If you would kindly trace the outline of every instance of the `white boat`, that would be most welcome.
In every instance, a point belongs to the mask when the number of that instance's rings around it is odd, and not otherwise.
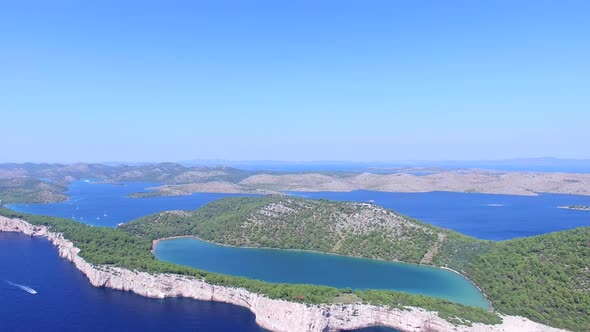
[[[37,291],[32,288],[25,285],[23,285],[15,283],[9,282],[11,281],[6,280],[7,283],[11,285],[21,289],[31,294],[37,294]]]

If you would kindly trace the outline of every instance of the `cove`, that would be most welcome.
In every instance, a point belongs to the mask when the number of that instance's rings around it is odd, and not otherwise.
[[[108,227],[115,227],[120,223],[124,223],[143,216],[167,210],[194,210],[209,202],[226,197],[237,196],[254,196],[245,194],[199,193],[182,196],[167,196],[136,198],[129,198],[128,195],[137,192],[149,192],[149,188],[161,185],[157,183],[142,182],[106,183],[99,183],[87,180],[88,181],[75,181],[71,183],[66,194],[70,196],[68,200],[57,203],[35,204],[8,204],[7,207],[16,211],[34,214],[67,218],[95,226]]]
[[[162,261],[193,267],[208,271],[277,283],[314,284],[340,288],[393,290],[442,298],[465,305],[489,308],[488,302],[475,285],[460,275],[449,270],[412,264],[389,262],[303,251],[231,247],[214,244],[199,239],[186,237],[162,240],[156,243],[153,254]]]

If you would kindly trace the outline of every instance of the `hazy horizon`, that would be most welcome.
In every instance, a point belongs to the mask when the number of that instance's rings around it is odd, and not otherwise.
[[[146,164],[169,163],[204,165],[210,164],[221,163],[219,165],[226,163],[250,163],[254,164],[261,163],[294,164],[381,164],[389,165],[394,164],[412,164],[421,165],[431,163],[550,163],[590,163],[590,158],[569,158],[547,157],[514,157],[512,158],[486,159],[409,159],[405,160],[401,159],[397,160],[361,160],[313,159],[306,160],[266,159],[237,159],[215,158],[201,158],[169,160],[161,159],[163,160],[32,160],[6,161],[0,160],[0,164],[77,164],[81,163],[92,164]]]

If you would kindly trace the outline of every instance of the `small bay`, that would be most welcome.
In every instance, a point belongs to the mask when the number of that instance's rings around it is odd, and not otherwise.
[[[129,182],[113,184],[109,183],[98,183],[87,180],[85,181],[74,181],[69,187],[67,193],[69,199],[63,202],[42,204],[8,204],[7,207],[20,212],[66,218],[95,226],[110,227],[115,227],[119,224],[151,214],[167,210],[194,210],[209,202],[226,197],[237,196],[249,196],[244,194],[200,193],[181,196],[165,196],[132,198],[128,195],[139,192],[149,192],[149,188],[160,185],[159,183],[139,182]]]

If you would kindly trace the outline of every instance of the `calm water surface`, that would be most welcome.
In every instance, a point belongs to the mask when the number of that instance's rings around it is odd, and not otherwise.
[[[133,182],[118,184],[108,184],[80,181],[75,181],[70,187],[67,194],[70,198],[65,202],[46,204],[9,204],[8,207],[16,211],[67,218],[97,226],[114,227],[118,224],[161,211],[177,209],[182,210],[194,210],[209,202],[225,197],[238,196],[249,196],[245,195],[206,193],[198,193],[184,196],[168,197],[128,198],[128,195],[137,192],[146,192],[148,188],[158,186],[159,183]]]
[[[467,235],[482,239],[501,240],[538,235],[585,226],[590,226],[590,212],[562,209],[557,207],[565,205],[583,205],[590,206],[590,196],[550,194],[543,194],[536,196],[524,196],[441,192],[419,193],[393,193],[369,191],[355,191],[351,192],[291,192],[291,194],[310,198],[321,198],[346,201],[371,202],[434,225],[454,230]]]
[[[410,264],[396,263],[300,251],[228,247],[214,244],[194,238],[177,238],[158,242],[153,253],[158,259],[173,263],[191,266],[209,271],[278,283],[316,284],[340,288],[365,289],[388,289],[445,298],[462,304],[487,308],[488,302],[474,285],[456,273],[446,270]]]

